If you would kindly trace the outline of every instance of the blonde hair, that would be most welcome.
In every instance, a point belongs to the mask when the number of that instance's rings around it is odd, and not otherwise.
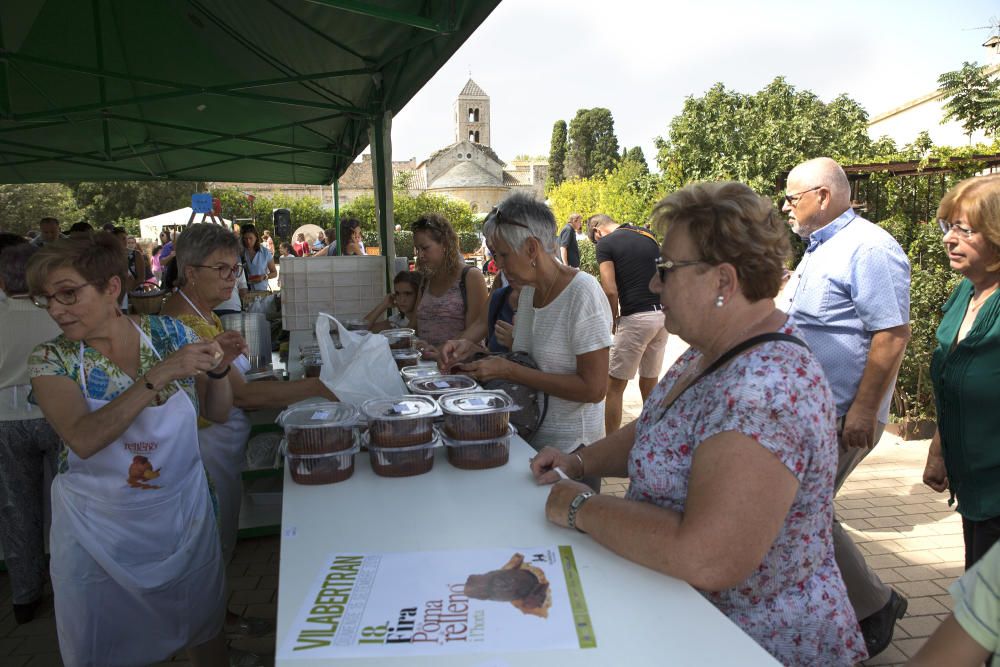
[[[684,226],[698,251],[699,259],[713,265],[728,263],[735,268],[742,293],[751,302],[776,296],[780,288],[785,262],[790,253],[789,231],[787,225],[770,200],[757,194],[746,185],[736,182],[706,182],[691,184],[665,197],[654,208],[651,221],[662,234],[675,223]]]
[[[1000,174],[971,177],[959,182],[946,193],[940,202],[937,212],[937,219],[949,220],[955,210],[961,205],[964,209],[966,218],[965,222],[978,232],[982,233],[995,255],[995,260],[986,267],[987,271],[994,272],[1000,271]]]
[[[436,273],[451,276],[458,274],[463,266],[462,257],[457,234],[448,220],[443,216],[437,213],[429,213],[422,216],[411,225],[411,230],[414,235],[419,232],[426,232],[433,241],[441,245],[443,249],[443,260],[442,265],[437,271],[431,271],[426,267],[422,266],[418,267],[421,272],[427,274]]]

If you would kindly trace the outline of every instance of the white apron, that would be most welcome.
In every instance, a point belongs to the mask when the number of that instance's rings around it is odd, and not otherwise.
[[[164,405],[146,407],[120,437],[87,460],[67,451],[68,471],[57,476],[52,485],[51,572],[60,650],[66,667],[88,666],[103,667],[144,665],[166,659],[179,650],[204,643],[220,633],[224,617],[224,577],[217,529],[205,474],[197,446],[196,412],[184,390],[178,389]],[[88,398],[82,341],[80,345],[81,386],[89,408],[95,412],[109,402]],[[148,337],[140,330],[140,339],[160,358]]]
[[[198,429],[201,457],[214,485],[219,507],[219,519],[223,564],[229,564],[236,546],[243,489],[241,473],[245,467],[245,451],[251,425],[243,410],[234,406],[230,411],[226,422]],[[233,363],[234,371],[244,374],[251,368],[246,355],[240,355]],[[182,289],[177,291],[200,317],[213,325],[185,294]]]

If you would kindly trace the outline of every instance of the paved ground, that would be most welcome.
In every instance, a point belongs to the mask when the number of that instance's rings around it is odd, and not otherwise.
[[[908,615],[897,624],[894,643],[883,653],[865,664],[870,665],[903,665],[948,614],[952,604],[946,588],[963,572],[963,548],[960,518],[947,507],[946,496],[932,492],[920,483],[928,441],[904,442],[887,434],[875,450],[849,478],[836,502],[838,513],[881,578],[910,599]],[[279,540],[275,537],[240,541],[229,574],[231,589],[230,607],[235,611],[261,617],[275,617],[278,576]],[[0,577],[0,666],[61,666],[50,601],[33,623],[17,627],[11,614],[9,581],[5,572]],[[231,642],[235,647],[273,656],[274,638]],[[635,417],[642,403],[632,382],[626,395],[626,414]],[[627,479],[606,479],[605,492],[624,494]],[[668,362],[682,348],[670,344]],[[187,664],[182,655],[168,665],[175,666]]]

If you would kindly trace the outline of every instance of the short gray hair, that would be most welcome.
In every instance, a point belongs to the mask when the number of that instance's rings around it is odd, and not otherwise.
[[[27,277],[26,279],[28,261],[39,248],[31,243],[20,243],[3,249],[0,253],[0,279],[4,284],[4,291],[9,295],[23,294],[28,292]]]
[[[551,254],[556,251],[556,231],[557,227],[555,217],[550,208],[543,202],[536,199],[529,192],[514,192],[496,206],[484,223],[483,233],[489,243],[493,243],[498,238],[503,239],[515,253],[520,253],[525,242],[532,237],[537,239],[546,253]]]
[[[209,223],[196,223],[189,226],[181,233],[176,242],[175,247],[178,276],[177,283],[182,286],[186,283],[185,270],[187,266],[203,264],[208,256],[219,250],[228,250],[238,255],[240,251],[240,242],[233,234],[220,225]]]

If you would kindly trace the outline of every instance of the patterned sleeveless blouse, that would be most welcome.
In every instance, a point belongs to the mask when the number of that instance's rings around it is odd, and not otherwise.
[[[426,342],[436,347],[449,340],[457,338],[465,329],[465,310],[459,286],[461,278],[458,278],[441,297],[433,296],[429,288],[425,289],[419,303],[417,310],[417,320],[419,337]]]

